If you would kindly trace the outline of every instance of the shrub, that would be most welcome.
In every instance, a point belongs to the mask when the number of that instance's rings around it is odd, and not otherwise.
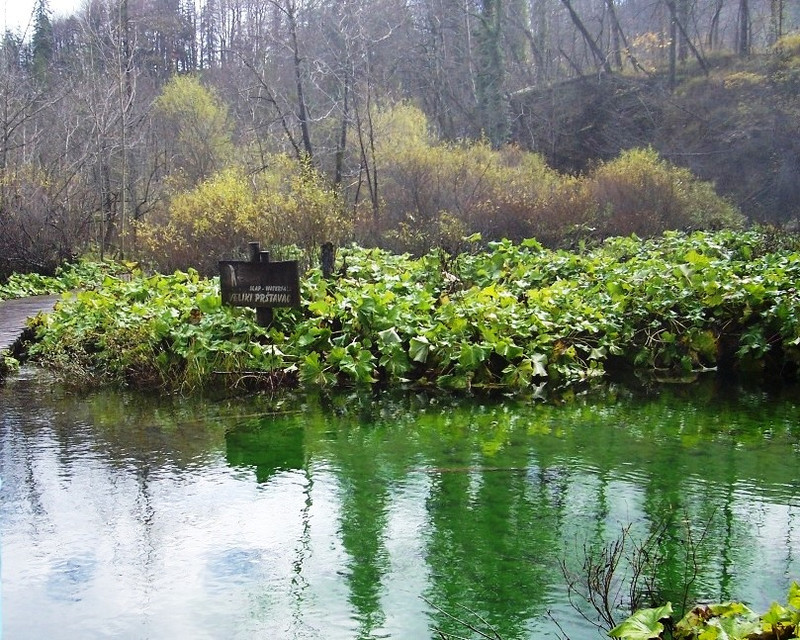
[[[688,169],[672,166],[651,149],[636,149],[624,152],[615,160],[600,164],[586,176],[561,175],[548,166],[541,156],[510,146],[495,151],[486,141],[440,144],[428,134],[424,114],[404,104],[376,117],[377,144],[375,153],[380,199],[378,219],[364,215],[362,226],[371,230],[360,237],[395,250],[422,254],[436,245],[455,252],[463,248],[461,237],[478,232],[486,242],[506,238],[517,241],[534,236],[548,246],[570,246],[587,234],[601,237],[635,234],[648,237],[670,229],[714,229],[741,225],[743,219],[733,206],[714,192],[713,186],[694,177]]]
[[[57,177],[57,171],[51,172],[28,165],[0,170],[0,282],[14,272],[36,272],[52,274],[58,265],[83,251],[87,245],[90,233],[91,215],[77,205],[79,199],[71,191],[80,181],[73,182]]]
[[[541,156],[507,148],[501,154],[505,167],[500,178],[493,188],[492,212],[481,212],[480,220],[485,228],[477,228],[489,239],[508,238],[517,241],[534,236],[549,246],[562,245],[572,229],[585,225],[587,207],[580,189],[580,181],[576,178],[560,174],[548,167]],[[515,162],[515,156],[521,153],[521,157]]]
[[[478,231],[487,240],[506,238],[518,240],[529,236],[542,226],[549,198],[557,189],[562,177],[546,165],[540,156],[509,146],[495,151],[487,141],[439,144],[423,133],[427,129],[423,119],[405,111],[388,119],[410,133],[406,138],[389,132],[380,140],[376,153],[381,199],[380,218],[376,232],[383,244],[397,250],[423,253],[435,245],[455,251],[461,248],[461,237]]]
[[[616,159],[599,165],[584,179],[583,187],[591,204],[590,224],[598,228],[602,236],[627,235],[652,236],[668,229],[714,229],[730,226],[741,226],[743,219],[733,206],[715,193],[711,184],[696,179],[688,169],[674,166],[664,160],[651,148],[625,151]]]
[[[490,173],[495,170],[495,154],[487,143],[432,145],[424,143],[393,148],[392,154],[379,154],[378,171],[382,178],[381,225],[384,241],[396,250],[410,250],[421,254],[436,244],[458,239],[442,238],[440,232],[443,215],[463,222],[472,221],[491,192]],[[403,232],[410,229],[413,235]]]
[[[329,241],[339,245],[352,238],[352,219],[348,214],[345,201],[326,179],[307,163],[294,160],[285,155],[274,156],[271,167],[256,179],[256,214],[259,221],[268,226],[260,230],[260,237],[275,245],[296,245],[310,251]]]
[[[795,63],[800,63],[800,32],[795,32],[782,36],[773,46],[773,52],[788,60],[794,59]]]
[[[253,185],[238,170],[228,170],[216,175],[192,189],[174,194],[167,204],[168,209],[137,226],[137,237],[143,257],[164,270],[186,269],[192,266],[204,273],[216,272],[217,261],[232,252],[245,248],[248,237],[257,238],[259,233],[255,211],[255,194]]]
[[[325,241],[340,243],[349,238],[351,227],[341,199],[319,174],[309,167],[281,155],[275,157],[270,168],[256,178],[248,178],[241,170],[229,169],[217,174],[189,190],[176,192],[169,201],[167,210],[138,225],[137,236],[143,257],[165,271],[193,267],[205,274],[216,272],[218,260],[245,254],[248,241],[259,241],[266,249],[295,244],[311,251]]]

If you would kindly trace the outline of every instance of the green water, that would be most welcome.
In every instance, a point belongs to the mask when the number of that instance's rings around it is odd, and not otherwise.
[[[437,638],[436,629],[476,638],[451,615],[511,638],[603,637],[568,604],[562,563],[579,572],[584,550],[614,540],[626,525],[637,542],[662,529],[661,558],[653,573],[654,584],[677,603],[691,574],[691,600],[742,599],[758,611],[784,596],[792,579],[800,580],[800,405],[796,388],[770,392],[715,383],[634,391],[612,388],[551,403],[358,393],[330,396],[255,397],[221,401],[147,397],[123,393],[72,394],[27,371],[0,390],[0,408],[3,632],[7,638],[255,638],[274,639]],[[687,537],[691,538],[694,570],[687,573]]]

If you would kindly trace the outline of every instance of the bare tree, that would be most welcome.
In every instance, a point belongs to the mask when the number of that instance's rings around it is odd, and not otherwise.
[[[611,73],[612,69],[607,56],[599,47],[594,37],[591,35],[573,6],[571,0],[560,0],[568,11],[570,18],[580,33],[593,55],[598,66],[603,69],[606,73]]]

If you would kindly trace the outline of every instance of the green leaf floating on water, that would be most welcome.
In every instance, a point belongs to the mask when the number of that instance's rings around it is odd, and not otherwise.
[[[664,625],[659,621],[672,615],[672,606],[669,602],[663,606],[658,608],[638,610],[631,616],[622,623],[610,631],[608,635],[613,638],[620,638],[624,640],[647,640],[659,637],[664,630]]]

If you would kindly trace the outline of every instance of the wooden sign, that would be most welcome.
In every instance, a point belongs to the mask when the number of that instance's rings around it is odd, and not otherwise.
[[[269,262],[219,261],[220,283],[223,304],[259,308],[292,307],[300,306],[299,270],[297,261]]]

